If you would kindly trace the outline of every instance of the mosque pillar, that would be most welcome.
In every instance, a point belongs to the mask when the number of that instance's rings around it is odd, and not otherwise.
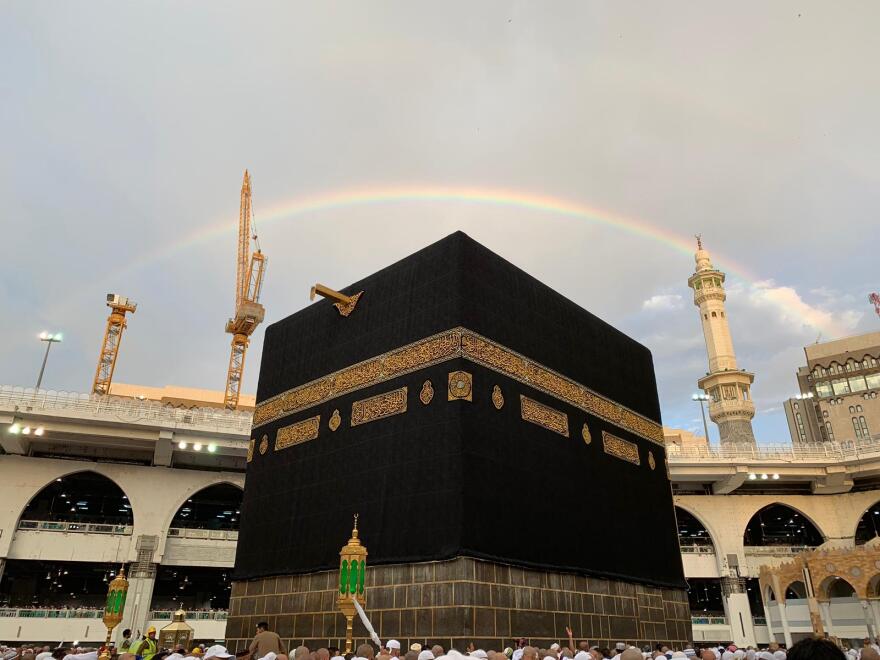
[[[874,599],[868,599],[868,603],[870,608],[873,615],[873,619],[875,624],[875,636],[880,636],[880,599],[872,598]]]
[[[763,604],[764,615],[770,641],[775,641],[775,635],[771,618],[771,613],[768,605],[766,601],[764,601]]]
[[[867,636],[873,639],[877,635],[876,619],[867,599],[860,599],[860,603],[863,610],[863,614],[867,630]]]
[[[739,647],[744,647],[757,645],[753,621],[744,579],[736,577],[722,577],[721,582],[724,606],[731,632],[731,641]]]
[[[127,628],[132,630],[132,639],[139,639],[147,630],[156,575],[156,564],[150,564],[146,567],[136,563],[132,569],[128,578],[129,582],[129,588],[122,622],[115,631],[117,640],[121,640],[122,631]]]
[[[831,605],[830,601],[819,601],[819,605],[826,633],[830,637],[836,636],[835,635],[831,613]]]
[[[793,644],[793,641],[789,623],[787,617],[786,606],[783,601],[778,601],[778,608],[780,615],[780,619],[786,648],[790,648]]]

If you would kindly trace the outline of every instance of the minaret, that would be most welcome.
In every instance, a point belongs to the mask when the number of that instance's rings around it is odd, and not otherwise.
[[[694,291],[694,304],[699,308],[701,321],[708,357],[709,371],[697,384],[709,397],[709,416],[718,426],[722,445],[756,445],[751,423],[755,410],[750,391],[755,375],[738,368],[725,310],[726,294],[723,285],[726,276],[712,265],[708,252],[704,250],[700,235],[697,235],[696,270],[687,283]]]

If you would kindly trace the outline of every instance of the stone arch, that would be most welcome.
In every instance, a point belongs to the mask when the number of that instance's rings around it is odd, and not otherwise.
[[[855,587],[845,578],[836,575],[826,577],[819,585],[817,596],[821,601],[827,601],[833,598],[858,597],[858,593]]]
[[[853,532],[855,545],[861,545],[867,543],[872,539],[880,536],[880,500],[867,507],[860,517]]]
[[[201,483],[190,484],[177,499],[174,505],[170,510],[166,518],[162,529],[166,531],[171,527],[171,524],[178,512],[190,498],[201,491],[211,487],[225,484],[236,487],[243,492],[244,487],[243,484],[229,478],[229,475],[217,474],[215,479]]]
[[[765,603],[775,602],[777,599],[773,587],[768,584],[764,586],[762,595]]]
[[[867,598],[876,599],[880,598],[880,573],[877,573],[867,580],[866,593]]]
[[[237,530],[244,489],[227,481],[208,485],[191,494],[176,511],[170,523],[170,527]]]
[[[681,535],[683,524],[691,523],[701,528],[704,534],[697,536],[693,536],[688,540],[697,541],[692,545],[709,545],[716,547],[715,540],[711,531],[701,517],[690,511],[689,508],[676,503],[674,507],[679,538],[680,545],[685,545],[685,539]]]
[[[789,583],[785,588],[785,594],[786,600],[793,599],[803,599],[807,598],[807,591],[805,583],[801,580],[796,580]]]
[[[63,495],[67,495],[63,487],[65,480],[78,475],[93,475],[111,484],[121,495],[122,499],[126,502],[127,514],[121,511],[115,511],[115,516],[108,514],[107,518],[117,518],[126,525],[134,525],[135,517],[134,507],[126,491],[118,481],[111,476],[101,471],[89,469],[70,469],[59,474],[41,486],[37,491],[32,494],[20,509],[16,522],[16,529],[22,519],[27,519],[28,510],[44,493],[48,494],[57,489],[59,498],[58,507],[64,500]],[[88,505],[82,508],[75,499],[71,502],[75,511],[66,511],[66,513],[75,515],[62,516],[53,510],[31,514],[36,515],[38,520],[59,520],[80,518],[85,522],[98,522],[98,520],[89,520],[91,517]],[[50,505],[50,509],[59,508]],[[43,518],[44,515],[52,516]]]
[[[674,502],[675,507],[689,514],[699,522],[707,531],[714,547],[715,547],[718,552],[719,546],[720,538],[712,524],[707,521],[707,517],[693,506],[689,504],[683,503],[677,497]]]
[[[748,546],[775,545],[798,545],[819,546],[826,540],[827,536],[820,528],[812,518],[799,509],[789,504],[777,501],[769,503],[756,510],[746,524],[743,534],[743,545]],[[766,520],[763,516],[773,516]]]

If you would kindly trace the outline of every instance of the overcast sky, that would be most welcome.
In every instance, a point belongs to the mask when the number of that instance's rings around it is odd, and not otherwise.
[[[52,349],[44,387],[80,391],[90,388],[106,318],[105,293],[118,292],[140,303],[124,337],[115,380],[223,389],[229,350],[223,327],[232,310],[239,189],[244,168],[253,174],[255,212],[262,246],[270,261],[263,296],[269,323],[308,305],[308,287],[316,281],[340,288],[459,228],[648,346],[654,354],[665,424],[700,430],[699,410],[690,398],[707,364],[698,318],[686,280],[693,270],[693,255],[656,235],[690,242],[697,231],[728,278],[728,314],[741,367],[755,372],[756,434],[760,442],[789,442],[781,401],[796,392],[795,372],[808,342],[880,329],[866,296],[880,287],[877,258],[880,163],[880,4],[873,2],[317,2],[16,2],[0,7],[0,181],[2,229],[0,383],[33,387],[42,355],[40,330],[63,330],[66,340]],[[441,188],[544,197],[594,212],[578,216],[530,206],[464,201],[455,195],[398,200],[390,191]],[[255,391],[262,337],[258,329],[248,356],[245,390]],[[351,190],[374,194],[373,202],[308,206],[310,198],[352,199]],[[625,231],[604,219],[627,216],[649,231]]]

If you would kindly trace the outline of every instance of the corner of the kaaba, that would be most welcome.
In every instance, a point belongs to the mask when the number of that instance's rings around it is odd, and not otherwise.
[[[344,646],[347,622],[339,610],[340,552],[352,533],[353,517],[357,513],[359,537],[367,549],[365,611],[380,638],[464,649],[468,643],[500,649],[522,636],[539,645],[561,638],[567,626],[594,643],[682,644],[690,638],[690,616],[677,537],[651,356],[649,350],[463,234],[458,232],[348,287],[343,294],[363,293],[349,316],[342,316],[329,300],[316,303],[267,328],[250,449],[227,633],[229,648],[245,647],[258,621],[265,620],[289,644]],[[367,630],[355,616],[353,634],[357,643],[368,639]]]

